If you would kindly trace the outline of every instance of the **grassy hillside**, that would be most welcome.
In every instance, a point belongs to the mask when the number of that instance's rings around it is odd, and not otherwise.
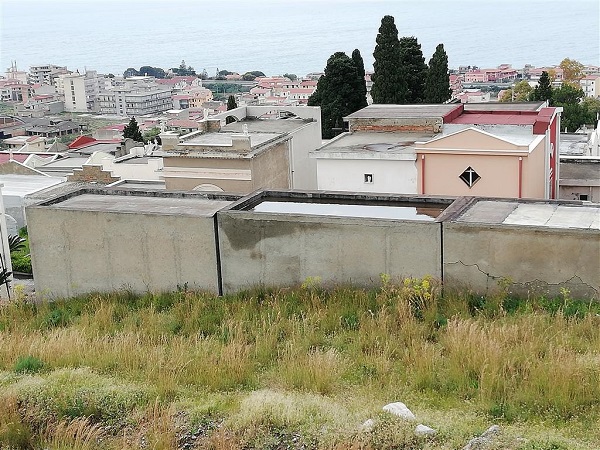
[[[573,301],[566,290],[560,299],[513,299],[506,293],[484,299],[465,292],[445,292],[443,297],[432,280],[408,280],[394,285],[385,277],[382,289],[372,291],[344,288],[328,291],[321,289],[317,280],[309,280],[297,290],[255,290],[221,298],[187,291],[139,296],[125,292],[90,296],[36,305],[17,302],[0,307],[0,448],[89,449],[266,448],[457,449],[495,423],[503,430],[492,448],[538,450],[600,448],[600,309],[596,303]],[[417,415],[417,423],[408,423],[382,412],[382,405],[401,400]],[[413,431],[419,422],[438,430],[434,437],[416,437]],[[360,430],[368,418],[376,419],[372,431]]]

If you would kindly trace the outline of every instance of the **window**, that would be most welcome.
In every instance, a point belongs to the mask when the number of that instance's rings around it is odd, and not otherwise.
[[[470,166],[458,177],[470,188],[472,188],[472,186],[481,178]]]
[[[372,184],[373,182],[373,174],[364,174],[364,183]]]
[[[588,194],[578,194],[578,199],[581,201],[588,201]]]

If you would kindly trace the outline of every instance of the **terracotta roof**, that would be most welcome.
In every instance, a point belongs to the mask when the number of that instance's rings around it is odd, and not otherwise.
[[[89,136],[79,136],[72,142],[68,145],[69,150],[70,149],[75,149],[88,144],[92,142],[96,142],[96,139]]]

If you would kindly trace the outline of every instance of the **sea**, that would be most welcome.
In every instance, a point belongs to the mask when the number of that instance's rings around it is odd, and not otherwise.
[[[0,73],[16,61],[19,70],[28,70],[30,65],[53,64],[66,66],[71,70],[96,70],[100,73],[122,74],[127,68],[147,65],[165,68],[178,67],[183,60],[198,72],[205,70],[212,76],[219,69],[242,73],[257,70],[269,75],[289,73],[300,75],[323,71],[329,56],[338,51],[350,53],[356,48],[361,51],[367,70],[372,68],[375,42],[382,16],[393,15],[400,36],[416,36],[427,62],[438,44],[443,43],[452,69],[465,64],[489,69],[505,63],[519,69],[527,63],[537,67],[559,64],[566,57],[588,64],[600,65],[600,1],[593,0],[195,0],[0,0]]]

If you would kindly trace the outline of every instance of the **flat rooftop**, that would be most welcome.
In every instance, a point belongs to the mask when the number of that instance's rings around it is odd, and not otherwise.
[[[243,137],[243,133],[229,133],[220,132],[216,133],[208,133],[202,134],[185,141],[179,145],[186,146],[198,146],[200,151],[202,146],[211,147],[224,147],[224,150],[232,146],[232,137],[238,135]],[[249,133],[250,141],[253,148],[261,145],[280,136],[280,133]]]
[[[559,155],[566,155],[579,156],[588,154],[588,145],[589,139],[587,134],[565,133],[561,133],[560,138]]]
[[[0,176],[0,183],[3,183],[2,194],[6,196],[18,196],[23,197],[27,195],[32,194],[50,187],[65,182],[63,178],[39,175],[27,175],[5,174]]]
[[[449,123],[455,124],[493,124],[516,125],[534,125],[538,119],[537,113],[528,111],[522,114],[520,113],[507,111],[503,112],[498,111],[493,113],[480,113],[472,112],[464,113],[450,121]]]
[[[415,150],[415,142],[428,141],[439,135],[434,133],[384,132],[366,132],[358,131],[343,135],[339,138],[331,141],[311,154],[315,158],[338,158],[343,159],[351,156],[363,159],[406,159],[407,156],[414,160]]]
[[[581,229],[600,230],[600,205],[587,205],[533,202],[503,201],[481,200],[470,207],[458,217],[457,222],[470,223],[517,225],[562,229]]]
[[[186,216],[197,217],[211,217],[220,209],[232,203],[228,200],[220,200],[198,197],[179,198],[168,196],[113,195],[87,193],[83,193],[44,207],[68,210],[127,213]]]
[[[546,103],[542,101],[536,102],[516,102],[512,103],[508,102],[497,102],[475,103],[468,103],[464,104],[464,110],[468,111],[538,111]]]
[[[424,118],[443,117],[457,109],[462,108],[461,104],[427,105],[393,105],[373,104],[351,114],[345,117],[344,120],[351,119],[392,119],[415,118]]]
[[[242,133],[245,125],[247,126],[249,133],[289,133],[313,121],[297,118],[289,118],[287,119],[245,119],[242,121],[234,122],[226,125],[221,128],[221,132]]]

